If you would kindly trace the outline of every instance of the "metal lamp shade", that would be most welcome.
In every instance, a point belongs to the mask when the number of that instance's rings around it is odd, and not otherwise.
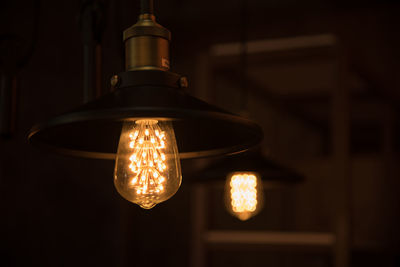
[[[208,166],[196,175],[190,178],[193,180],[198,182],[217,181],[225,181],[228,174],[236,172],[254,172],[258,174],[264,183],[268,184],[269,187],[281,187],[299,183],[303,181],[304,177],[296,172],[277,163],[273,160],[265,157],[259,152],[254,152],[254,151],[238,155],[234,155],[229,157],[224,158]]]
[[[96,100],[69,112],[51,119],[44,123],[35,126],[29,131],[28,139],[32,144],[47,148],[64,154],[82,157],[105,159],[114,159],[118,144],[123,122],[127,120],[134,120],[144,118],[155,118],[161,120],[172,120],[181,159],[231,154],[242,152],[259,143],[262,139],[262,131],[258,125],[250,121],[206,103],[187,94],[182,88],[182,77],[170,72],[151,70],[131,71],[119,74],[114,86],[116,90]]]

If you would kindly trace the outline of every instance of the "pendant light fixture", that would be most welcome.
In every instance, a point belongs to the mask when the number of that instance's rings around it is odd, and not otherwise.
[[[225,204],[228,211],[234,216],[243,221],[247,220],[252,217],[256,215],[262,209],[264,202],[264,191],[262,181],[258,174],[254,172],[235,172],[228,175],[227,178],[225,188]]]
[[[264,158],[260,150],[236,156],[228,157],[217,163],[208,167],[202,172],[201,176],[205,179],[213,180],[218,179],[226,179],[224,190],[224,200],[227,211],[232,215],[243,221],[247,220],[259,213],[262,209],[264,205],[264,185],[268,185],[268,187],[284,186],[302,181],[303,177],[288,169],[281,166],[269,159]],[[240,66],[241,69],[242,111],[245,115],[248,103],[247,73],[247,29],[246,25],[247,21],[247,0],[242,0],[242,5],[241,9],[242,13],[241,43]]]
[[[179,188],[181,181],[180,159],[231,154],[242,152],[259,143],[262,139],[262,131],[258,125],[253,122],[206,103],[187,94],[184,90],[189,86],[186,77],[169,71],[170,66],[169,55],[170,32],[156,22],[153,13],[153,0],[141,0],[141,13],[136,24],[124,31],[123,38],[125,45],[126,71],[112,77],[111,84],[114,90],[110,93],[71,111],[51,119],[44,123],[36,125],[30,130],[28,138],[32,144],[68,155],[101,159],[116,159],[116,163],[114,179],[116,188],[124,198],[145,208],[149,208],[171,197]]]
[[[241,220],[247,220],[259,213],[263,209],[265,197],[264,194],[265,189],[275,189],[297,184],[303,181],[304,177],[296,172],[277,163],[273,160],[263,156],[260,150],[250,151],[245,153],[224,158],[208,166],[193,178],[196,179],[202,179],[203,182],[208,182],[225,180],[224,197],[225,207],[230,214]]]

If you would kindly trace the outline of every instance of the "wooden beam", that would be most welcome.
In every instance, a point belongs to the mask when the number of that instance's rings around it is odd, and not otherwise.
[[[258,40],[248,41],[246,44],[247,49],[246,50],[247,54],[265,53],[278,52],[290,50],[301,49],[313,48],[326,47],[331,47],[335,45],[336,41],[336,37],[332,34],[319,34],[321,35],[304,36],[300,36],[287,38],[271,39]],[[231,42],[233,43],[217,44],[212,46],[210,51],[212,56],[230,56],[239,55],[242,51],[240,42]]]
[[[351,221],[352,205],[351,201],[352,187],[351,167],[350,156],[350,91],[346,83],[347,69],[346,61],[341,53],[342,51],[338,49],[337,85],[332,92],[331,128],[333,159],[334,170],[332,174],[337,179],[334,185],[335,199],[334,199],[336,206],[335,219],[336,245],[334,250],[336,267],[348,267],[350,263],[351,237]]]
[[[248,244],[271,245],[284,245],[315,246],[333,246],[335,243],[335,235],[332,233],[306,232],[287,232],[265,231],[207,231],[205,234],[205,241],[209,244]]]

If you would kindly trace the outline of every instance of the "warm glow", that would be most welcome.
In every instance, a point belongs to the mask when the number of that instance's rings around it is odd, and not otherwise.
[[[257,183],[257,179],[255,175],[249,174],[251,175],[245,174],[237,174],[232,176],[230,184],[231,188],[231,201],[232,207],[234,212],[252,212],[256,210],[257,204],[257,191],[256,187]]]
[[[165,142],[165,135],[158,125],[156,120],[140,120],[136,122],[137,126],[129,136],[130,140],[129,147],[132,148],[132,153],[130,157],[130,163],[129,167],[131,170],[133,175],[131,181],[131,187],[136,190],[137,194],[141,194],[150,198],[152,195],[160,193],[164,190],[163,184],[165,181],[164,174],[167,168],[165,161],[165,155],[164,153],[165,147],[161,144]]]
[[[155,119],[142,119],[134,121],[128,121],[124,123],[118,148],[115,172],[115,178],[114,183],[119,193],[128,200],[141,206],[142,208],[149,209],[153,207],[157,204],[166,200],[176,193],[181,183],[181,172],[178,152],[174,133],[171,121],[159,121]]]
[[[261,181],[255,173],[249,172],[237,172],[228,176],[226,191],[227,197],[227,206],[230,212],[241,220],[246,220],[255,215],[261,208],[263,199],[262,198],[263,191]]]

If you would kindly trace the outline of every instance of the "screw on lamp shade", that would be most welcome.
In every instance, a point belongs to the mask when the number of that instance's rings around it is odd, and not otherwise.
[[[182,181],[180,159],[230,154],[242,152],[259,143],[262,138],[261,128],[253,122],[208,104],[187,94],[183,89],[189,87],[186,77],[170,72],[169,52],[170,32],[155,21],[152,0],[141,0],[142,7],[138,22],[124,32],[126,72],[111,77],[112,91],[105,95],[78,108],[37,125],[30,130],[28,138],[31,143],[64,154],[82,157],[105,159],[116,159],[114,174],[114,185],[121,196],[145,209],[149,209],[173,196],[179,188]]]

